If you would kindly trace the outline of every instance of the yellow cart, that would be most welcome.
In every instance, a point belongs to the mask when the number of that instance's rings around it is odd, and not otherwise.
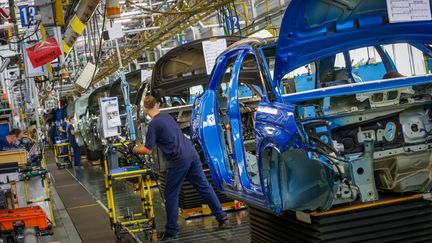
[[[109,171],[107,160],[104,160],[105,168],[105,183],[109,214],[111,226],[119,240],[123,237],[124,234],[130,234],[142,232],[146,234],[147,237],[152,237],[154,228],[155,229],[153,201],[151,189],[152,183],[150,170],[144,169],[140,169],[129,171],[125,170]],[[115,202],[113,186],[113,181],[126,180],[127,179],[138,178],[139,183],[141,206],[141,212],[132,212],[128,215],[118,215],[117,212]]]
[[[54,155],[56,162],[57,167],[60,168],[71,167],[72,165],[71,160],[72,162],[72,157],[71,148],[70,144],[66,142],[62,142],[64,143],[59,143],[54,145]],[[66,148],[67,149],[67,153],[66,154],[62,154],[62,148]]]

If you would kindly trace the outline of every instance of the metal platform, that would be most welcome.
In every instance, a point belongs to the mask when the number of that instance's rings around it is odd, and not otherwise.
[[[341,207],[327,212],[306,214],[302,213],[289,212],[281,216],[277,216],[271,213],[255,207],[250,207],[250,218],[252,242],[339,242],[343,243],[354,242],[432,242],[432,200],[426,199],[421,195],[415,195],[406,197],[388,200],[379,201],[375,203],[363,204],[355,206]],[[303,221],[298,220],[299,217]]]

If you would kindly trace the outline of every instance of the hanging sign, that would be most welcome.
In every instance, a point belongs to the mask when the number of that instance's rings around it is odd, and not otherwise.
[[[208,75],[212,73],[211,72],[216,61],[216,59],[219,55],[220,54],[227,49],[227,46],[226,39],[218,39],[216,40],[203,41],[202,43],[204,56],[205,66],[206,64],[206,70]]]
[[[390,23],[406,22],[423,21],[428,21],[432,20],[431,13],[430,0],[403,0],[405,1],[397,0],[387,0],[387,7],[389,19]]]
[[[101,113],[100,114],[100,121],[102,126],[103,138],[106,138],[115,136],[119,135],[118,128],[118,126],[121,126],[121,122],[118,105],[118,98],[116,97],[107,97],[105,98],[100,98],[99,101],[99,105]]]
[[[19,9],[21,24],[22,27],[28,27],[37,23],[36,17],[38,13],[38,8],[35,6],[21,5],[23,6],[19,6]]]
[[[49,38],[45,40],[36,44],[31,47],[26,49],[27,54],[34,68],[41,66],[48,63],[49,62],[54,60],[61,55],[61,50],[55,38]]]

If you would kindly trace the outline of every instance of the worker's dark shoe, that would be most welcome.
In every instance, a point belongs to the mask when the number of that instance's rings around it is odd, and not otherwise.
[[[230,227],[229,222],[227,217],[225,217],[219,221],[218,222],[219,229],[226,229]]]
[[[178,234],[173,235],[171,234],[167,234],[164,232],[158,236],[158,240],[161,241],[173,241],[178,239]]]

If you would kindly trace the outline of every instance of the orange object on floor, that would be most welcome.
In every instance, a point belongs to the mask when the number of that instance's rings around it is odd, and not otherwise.
[[[48,220],[46,214],[40,206],[32,206],[30,207],[19,208],[13,209],[6,209],[0,210],[0,221],[1,225],[0,227],[1,231],[6,230],[14,230],[13,223],[19,221],[23,221],[26,228],[37,227],[42,231],[48,229],[49,225],[48,224]]]

